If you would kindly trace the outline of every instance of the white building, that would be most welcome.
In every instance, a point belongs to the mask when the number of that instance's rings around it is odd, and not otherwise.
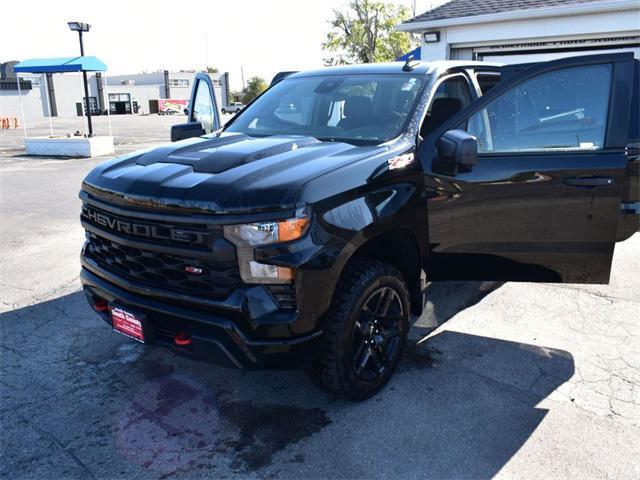
[[[162,72],[112,76],[88,73],[89,97],[89,104],[93,114],[105,114],[108,107],[111,114],[141,114],[158,113],[158,99],[189,100],[195,72]],[[22,101],[26,121],[33,122],[51,115],[57,117],[67,117],[82,116],[83,87],[81,74],[75,73],[63,74],[20,74]],[[18,62],[8,62],[0,65],[0,117],[20,117],[20,101],[13,65]],[[219,109],[230,101],[228,73],[210,74]]]
[[[129,108],[124,102],[131,101],[131,108],[136,105],[140,113],[158,113],[158,99],[165,99],[188,100],[192,89],[195,72],[171,72],[166,71],[162,72],[112,76],[107,77],[107,86],[112,106],[111,112],[117,111],[121,112],[122,108]],[[230,103],[228,81],[228,73],[222,74],[210,74],[218,106],[220,108]]]
[[[523,63],[577,55],[623,51],[634,51],[636,58],[640,57],[640,0],[451,0],[398,26],[398,30],[419,34],[423,40],[420,54],[422,60],[452,59],[481,60],[505,63]]]

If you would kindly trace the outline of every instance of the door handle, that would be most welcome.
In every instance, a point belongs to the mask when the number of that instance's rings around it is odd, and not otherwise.
[[[611,177],[604,177],[590,176],[588,177],[575,177],[567,178],[563,181],[566,185],[581,188],[590,188],[602,186],[609,186],[614,184],[614,179]]]

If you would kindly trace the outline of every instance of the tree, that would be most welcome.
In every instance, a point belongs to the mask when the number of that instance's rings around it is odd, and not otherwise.
[[[265,90],[266,90],[268,86],[266,82],[262,77],[255,76],[248,79],[246,86],[242,92],[242,102],[246,105]]]
[[[324,51],[334,55],[324,60],[327,65],[392,61],[411,50],[413,41],[408,33],[395,31],[395,27],[409,17],[409,8],[379,1],[365,0],[352,0],[344,11],[333,10],[334,18],[329,22],[332,28],[322,46]]]
[[[206,69],[206,73],[213,74],[217,74],[219,73],[219,69],[217,67],[207,66]]]

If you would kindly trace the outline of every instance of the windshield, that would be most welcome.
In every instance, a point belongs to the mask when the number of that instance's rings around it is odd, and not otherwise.
[[[358,144],[381,143],[392,139],[401,133],[413,109],[415,100],[427,77],[419,76],[399,75],[347,75],[294,78],[286,79],[275,85],[249,106],[227,127],[226,131],[243,133],[252,136],[264,136],[285,134],[312,136],[321,140],[342,141]]]

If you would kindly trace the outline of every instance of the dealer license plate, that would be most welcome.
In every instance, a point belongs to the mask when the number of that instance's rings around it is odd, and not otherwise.
[[[127,336],[143,343],[145,342],[143,327],[143,318],[139,315],[128,311],[120,307],[114,306],[110,306],[110,311],[114,330]]]

